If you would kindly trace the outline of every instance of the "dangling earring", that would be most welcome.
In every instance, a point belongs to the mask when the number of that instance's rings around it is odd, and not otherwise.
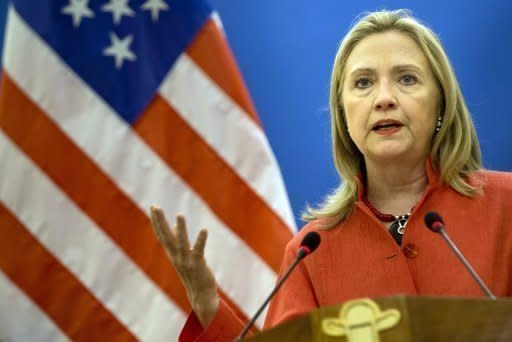
[[[443,118],[442,116],[438,116],[436,123],[435,131],[437,134],[440,130],[442,126],[443,122]]]

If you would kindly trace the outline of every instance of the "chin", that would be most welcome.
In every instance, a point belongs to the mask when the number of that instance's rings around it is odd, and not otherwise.
[[[410,151],[409,149],[401,148],[392,148],[388,147],[386,148],[380,148],[370,152],[369,157],[375,160],[393,160],[402,159],[400,158],[406,159]]]

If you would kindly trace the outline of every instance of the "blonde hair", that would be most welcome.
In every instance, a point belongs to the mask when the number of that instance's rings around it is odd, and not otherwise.
[[[330,110],[332,143],[334,163],[342,183],[332,194],[328,195],[325,201],[320,207],[315,209],[308,206],[302,216],[305,221],[321,219],[323,228],[331,228],[346,217],[351,211],[357,199],[357,175],[361,170],[364,160],[362,155],[349,136],[342,107],[342,87],[344,80],[344,71],[348,57],[358,43],[369,35],[390,31],[405,33],[414,40],[426,56],[438,85],[441,96],[441,115],[444,121],[441,130],[434,136],[430,156],[432,166],[439,171],[441,181],[449,185],[458,192],[466,196],[472,197],[480,190],[480,186],[469,182],[468,176],[475,171],[481,169],[480,147],[474,126],[453,70],[439,39],[430,29],[422,24],[406,10],[382,11],[369,13],[356,22],[342,41],[335,58],[330,85]]]

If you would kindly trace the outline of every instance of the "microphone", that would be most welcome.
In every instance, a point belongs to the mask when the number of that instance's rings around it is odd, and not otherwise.
[[[313,231],[305,235],[298,250],[296,258],[276,284],[273,290],[260,307],[256,313],[246,325],[238,337],[233,341],[242,341],[248,332],[269,302],[280,288],[300,261],[313,252],[319,246],[320,242],[320,236],[317,232]]]
[[[479,286],[489,299],[496,300],[496,298],[489,289],[483,281],[478,275],[454,243],[450,238],[446,232],[444,228],[444,222],[441,216],[436,212],[431,211],[426,214],[424,218],[424,221],[427,227],[432,231],[441,235],[447,243],[452,250],[457,256],[461,261],[465,267]]]

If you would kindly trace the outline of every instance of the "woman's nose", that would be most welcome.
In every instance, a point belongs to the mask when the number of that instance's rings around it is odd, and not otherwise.
[[[375,100],[375,110],[381,111],[385,111],[393,109],[395,109],[397,105],[395,97],[392,93],[390,88],[389,85],[385,84],[381,84],[378,90],[378,92],[377,96]]]

